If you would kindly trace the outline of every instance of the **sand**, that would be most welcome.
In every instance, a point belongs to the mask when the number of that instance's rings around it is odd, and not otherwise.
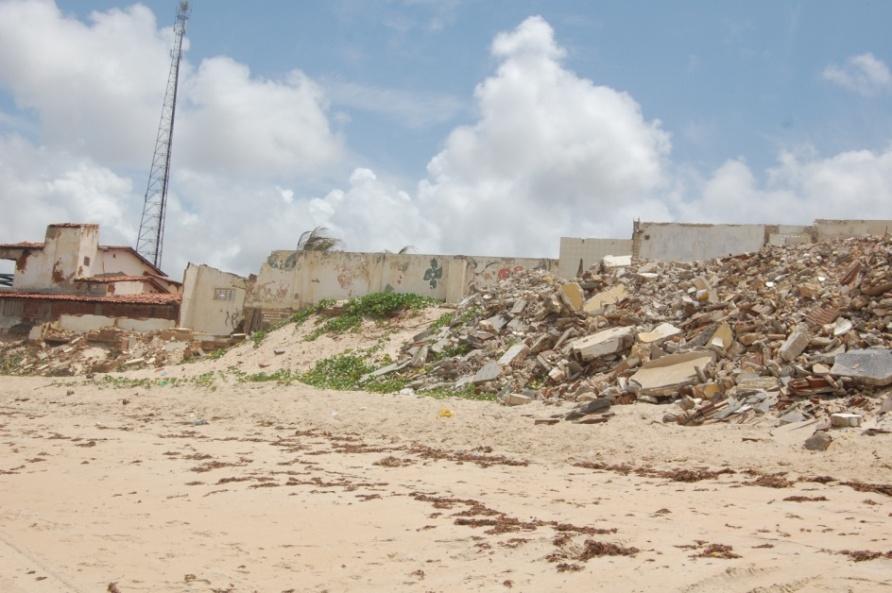
[[[119,592],[317,592],[592,591],[729,592],[892,591],[892,559],[857,561],[842,551],[892,552],[892,497],[857,484],[892,484],[892,435],[865,436],[860,429],[836,430],[831,448],[819,454],[801,448],[808,429],[775,428],[772,423],[682,427],[660,423],[663,407],[641,404],[614,407],[616,415],[601,425],[534,425],[559,409],[538,403],[512,409],[489,402],[322,391],[299,385],[218,383],[215,391],[198,385],[113,389],[100,380],[2,377],[0,383],[0,592],[102,592],[113,582]],[[698,481],[680,481],[677,469],[722,469]],[[816,476],[834,477],[832,482],[803,481]],[[183,365],[196,374],[202,365]],[[254,352],[241,352],[256,365]]]

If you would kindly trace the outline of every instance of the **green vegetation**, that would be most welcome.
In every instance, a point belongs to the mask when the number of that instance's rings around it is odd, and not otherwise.
[[[251,334],[250,338],[254,344],[254,348],[258,348],[262,342],[269,333],[265,330],[258,330]]]
[[[454,312],[448,312],[443,314],[436,320],[431,324],[431,330],[437,330],[447,326],[451,325],[454,319]]]
[[[134,378],[118,376],[103,376],[99,386],[117,389],[132,389],[136,388],[149,389],[156,387],[173,387],[191,384],[200,387],[213,391],[217,388],[215,384],[216,379],[214,371],[209,371],[196,376],[187,378],[169,377],[171,378]],[[221,378],[223,374],[221,371]]]
[[[356,389],[360,378],[374,370],[368,364],[363,357],[348,353],[344,353],[318,361],[312,369],[301,376],[301,381],[309,385],[320,388],[344,390]]]
[[[359,327],[364,318],[379,321],[392,318],[402,311],[423,309],[437,303],[434,299],[414,294],[408,294],[389,292],[378,292],[351,299],[345,304],[341,313],[327,320],[306,337],[306,341],[312,341],[324,334],[337,334],[346,332]]]
[[[20,354],[10,356],[0,359],[0,375],[17,375],[22,374],[21,366],[24,356]]]
[[[466,324],[474,320],[482,315],[483,311],[480,307],[475,305],[470,307],[463,312],[458,318],[458,322],[462,325]]]

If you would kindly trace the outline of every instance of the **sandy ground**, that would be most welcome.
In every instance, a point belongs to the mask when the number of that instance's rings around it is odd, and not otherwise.
[[[81,379],[0,378],[0,590],[4,592],[103,592],[113,582],[119,592],[285,592],[626,591],[695,592],[892,591],[892,559],[855,560],[841,551],[892,552],[892,491],[873,492],[867,484],[892,485],[892,435],[866,436],[861,429],[836,430],[832,447],[822,454],[803,450],[804,429],[774,428],[772,424],[683,427],[660,424],[663,408],[644,404],[614,407],[616,415],[601,425],[534,425],[557,410],[539,403],[510,409],[489,402],[319,391],[301,385],[233,384],[212,391],[196,385],[148,389],[114,388]],[[730,470],[689,482],[674,469]],[[805,481],[823,475],[836,481]]]

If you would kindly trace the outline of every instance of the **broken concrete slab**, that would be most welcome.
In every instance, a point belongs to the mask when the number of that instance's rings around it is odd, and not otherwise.
[[[730,325],[726,322],[722,322],[712,335],[709,342],[709,346],[722,351],[728,350],[733,342],[733,333]]]
[[[628,298],[628,292],[624,284],[618,284],[608,289],[598,293],[586,300],[583,308],[586,313],[592,315],[600,314],[607,306],[619,303]]]
[[[797,326],[794,330],[783,343],[779,350],[779,356],[787,362],[791,362],[797,358],[805,349],[808,345],[811,339],[811,335],[805,326]]]
[[[875,349],[854,350],[844,353],[838,354],[835,358],[831,373],[836,376],[849,377],[865,384],[879,386],[892,385],[892,350],[883,348],[873,348]]]
[[[503,366],[510,366],[521,363],[526,357],[529,351],[529,347],[523,342],[520,342],[510,347],[499,359],[497,363]]]
[[[634,326],[627,326],[607,329],[592,335],[577,339],[570,343],[570,350],[584,361],[619,352],[631,346],[636,329]]]
[[[680,334],[681,330],[670,323],[663,322],[654,328],[654,329],[648,332],[642,332],[637,335],[638,342],[649,344],[658,343]]]
[[[510,393],[506,395],[501,399],[502,403],[509,406],[515,406],[528,404],[532,402],[533,398],[527,395],[516,393]]]
[[[582,312],[585,300],[584,293],[580,285],[575,282],[568,282],[560,286],[560,294],[561,298],[573,312]]]
[[[714,361],[715,355],[712,351],[700,350],[664,356],[646,363],[630,379],[630,383],[636,385],[642,395],[659,396],[675,395],[680,387],[699,381],[698,367],[701,370]]]
[[[502,374],[502,366],[495,362],[489,362],[479,369],[479,370],[474,376],[472,380],[473,384],[479,384],[495,380]]]

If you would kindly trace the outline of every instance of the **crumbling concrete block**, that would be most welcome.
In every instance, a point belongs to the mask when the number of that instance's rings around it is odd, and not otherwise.
[[[660,324],[651,331],[649,332],[642,332],[637,335],[638,341],[645,344],[649,344],[658,343],[680,334],[682,330],[669,323],[665,322]]]
[[[501,401],[506,405],[511,406],[515,406],[528,404],[532,402],[533,398],[529,396],[523,394],[515,393],[509,393],[503,397]]]
[[[479,369],[479,370],[473,377],[472,382],[476,384],[488,382],[498,379],[502,372],[502,367],[496,362],[490,362]]]
[[[892,384],[892,350],[883,348],[855,350],[839,354],[835,358],[831,373],[836,376],[850,377],[868,385],[884,386]]]
[[[504,366],[510,366],[521,363],[526,357],[529,351],[529,347],[523,342],[520,342],[510,347],[498,360],[498,364]]]
[[[862,416],[858,414],[848,413],[835,413],[831,415],[831,426],[839,428],[840,427],[857,427],[861,425]]]
[[[632,326],[626,326],[607,329],[592,335],[577,339],[570,343],[571,352],[577,355],[584,361],[619,352],[631,346],[635,334],[636,328]]]
[[[807,347],[811,339],[810,335],[807,328],[803,326],[798,326],[787,338],[780,347],[779,352],[780,357],[787,362],[791,362],[797,358]]]
[[[594,315],[600,314],[607,306],[621,302],[627,298],[628,292],[624,284],[618,284],[610,288],[594,295],[587,300],[584,305],[584,311],[589,314]]]
[[[584,300],[585,299],[583,290],[579,284],[575,282],[569,282],[561,285],[560,290],[561,299],[565,302],[570,309],[575,312],[581,312],[583,308]]]
[[[630,379],[631,383],[637,386],[641,395],[660,396],[675,395],[680,387],[699,381],[698,367],[701,370],[714,361],[715,355],[712,351],[700,350],[665,356],[645,363]]]

